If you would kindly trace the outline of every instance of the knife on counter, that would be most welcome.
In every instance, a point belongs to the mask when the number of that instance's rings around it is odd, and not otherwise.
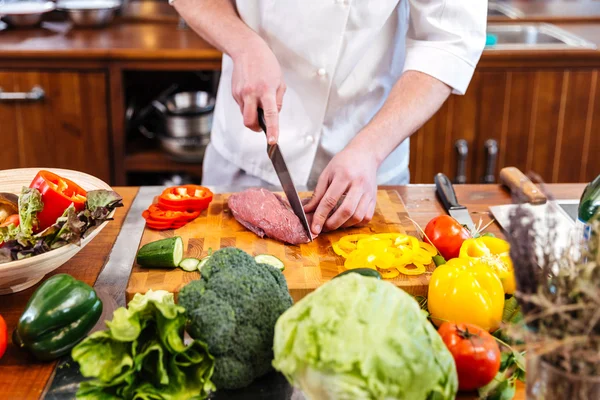
[[[522,171],[515,167],[506,167],[501,169],[499,176],[500,182],[508,188],[514,199],[521,203],[526,202],[534,205],[545,204],[547,201],[547,197],[538,188]]]
[[[314,239],[301,201],[290,174],[287,165],[279,148],[278,144],[271,145],[267,144],[267,153],[272,162],[274,168],[287,199],[294,213],[300,220],[305,230],[310,241]],[[267,129],[264,117],[264,113],[262,109],[258,107],[258,121],[262,130],[267,134]]]
[[[475,232],[475,226],[467,208],[459,203],[451,181],[444,173],[438,173],[434,179],[437,193],[444,207],[451,216],[458,221],[461,225],[465,225],[471,232]]]

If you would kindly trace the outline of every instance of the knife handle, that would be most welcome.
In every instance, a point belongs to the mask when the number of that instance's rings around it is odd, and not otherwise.
[[[257,110],[258,114],[258,121],[259,125],[264,132],[266,134],[267,134],[267,130],[266,123],[264,117],[264,113],[263,109],[259,107]]]
[[[506,167],[501,170],[499,175],[500,181],[509,188],[511,192],[517,199],[521,200],[525,199],[525,201],[534,204],[544,204],[547,200],[546,196],[541,192],[535,184],[516,167]]]
[[[467,208],[459,204],[455,193],[454,189],[450,180],[446,175],[442,173],[438,173],[434,178],[435,183],[438,196],[439,196],[442,203],[447,211],[451,210],[463,209]]]

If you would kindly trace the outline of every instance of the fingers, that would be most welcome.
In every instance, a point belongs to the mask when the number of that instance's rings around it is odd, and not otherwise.
[[[352,220],[352,225],[362,221],[364,214],[357,215],[358,207],[364,197],[363,192],[359,186],[354,186],[349,191],[340,207],[327,219],[324,226],[328,230],[333,230],[337,229],[344,224]],[[366,212],[366,205],[363,205],[364,210],[363,213]]]
[[[347,182],[343,182],[339,180],[334,180],[328,188],[320,200],[315,212],[314,213],[311,229],[313,233],[317,235],[320,234],[331,210],[337,205],[338,201],[347,189]]]
[[[312,196],[304,205],[304,209],[306,213],[313,213],[316,209],[326,191],[327,187],[329,183],[329,175],[326,169],[321,174],[318,180],[314,191]]]
[[[353,214],[340,226],[344,228],[353,226],[361,223],[365,220],[370,204],[370,197],[365,192],[360,199]]]
[[[283,98],[287,88],[285,84],[285,83],[282,82],[280,86],[278,88],[276,94],[276,102],[278,111],[280,112],[282,107],[283,102]]]
[[[276,100],[274,96],[265,96],[261,98],[261,103],[264,113],[265,123],[267,130],[267,140],[269,144],[273,144],[277,143],[278,138],[279,134],[279,115],[278,106]],[[255,115],[256,113],[256,107],[255,109]]]
[[[250,96],[244,97],[243,110],[243,115],[244,125],[250,129],[254,131],[262,131],[258,123],[257,104],[256,99]]]

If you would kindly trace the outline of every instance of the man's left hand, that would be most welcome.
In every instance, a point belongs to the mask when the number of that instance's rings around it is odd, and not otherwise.
[[[378,164],[372,153],[366,149],[351,145],[334,156],[320,176],[312,198],[305,206],[306,213],[314,212],[311,229],[314,235],[320,234],[323,230],[327,231],[369,222],[374,214],[376,203],[377,184],[376,179]],[[342,198],[343,200],[337,209],[335,209]]]

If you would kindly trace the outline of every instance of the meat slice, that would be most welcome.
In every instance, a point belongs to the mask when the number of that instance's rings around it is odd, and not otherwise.
[[[265,236],[287,243],[292,244],[308,243],[309,239],[300,220],[293,212],[288,203],[279,196],[269,191],[262,188],[251,188],[242,192],[231,195],[228,200],[228,205],[237,221],[245,227],[256,234],[261,238]]]

